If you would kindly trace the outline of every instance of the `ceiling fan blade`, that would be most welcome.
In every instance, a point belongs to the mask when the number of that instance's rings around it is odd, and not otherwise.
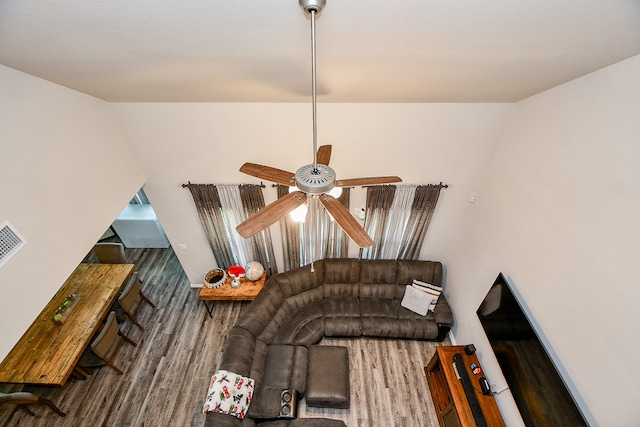
[[[240,172],[272,182],[288,186],[295,186],[295,174],[290,172],[275,168],[253,163],[244,163],[240,169]]]
[[[252,236],[276,222],[284,216],[305,202],[307,197],[306,194],[300,191],[295,191],[280,198],[265,207],[240,224],[236,228],[237,232],[244,238],[248,238]]]
[[[396,176],[382,176],[380,177],[373,177],[359,178],[339,180],[336,181],[336,186],[341,187],[363,186],[370,185],[384,184],[402,182],[402,179]]]
[[[316,159],[318,164],[322,164],[328,166],[330,161],[332,146],[330,145],[323,145],[318,148],[317,155]]]
[[[359,247],[364,248],[373,245],[373,241],[364,229],[345,207],[336,199],[328,194],[324,194],[319,196],[321,202],[333,217],[347,234]]]

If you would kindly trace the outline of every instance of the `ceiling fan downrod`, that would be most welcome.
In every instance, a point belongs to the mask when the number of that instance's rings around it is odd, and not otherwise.
[[[327,192],[335,186],[335,172],[327,165],[318,164],[317,159],[317,102],[316,79],[316,52],[315,19],[319,15],[326,4],[326,0],[299,0],[299,3],[305,13],[310,15],[311,21],[312,90],[313,134],[313,164],[303,166],[296,171],[295,176],[296,186],[305,192],[312,194],[322,194]]]
[[[311,54],[312,88],[313,140],[313,170],[314,174],[320,174],[317,165],[317,110],[316,71],[316,38],[315,21],[317,16],[319,16],[326,4],[326,0],[299,0],[299,4],[303,9],[305,13],[310,15],[311,23]]]
[[[310,9],[311,19],[311,41],[312,63],[312,89],[313,131],[313,157],[314,173],[318,173],[317,166],[317,104],[316,81],[316,52],[315,29],[315,19],[317,11],[316,9]]]

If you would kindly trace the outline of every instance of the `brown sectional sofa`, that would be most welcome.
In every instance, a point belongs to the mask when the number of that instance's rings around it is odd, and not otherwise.
[[[259,295],[243,312],[230,332],[219,369],[254,378],[256,385],[254,398],[246,418],[242,420],[232,416],[211,412],[207,414],[206,426],[254,426],[258,423],[265,426],[335,426],[343,426],[342,421],[310,419],[272,420],[279,413],[280,393],[285,389],[295,389],[303,396],[306,388],[309,348],[325,337],[385,337],[440,341],[445,337],[453,323],[453,315],[444,295],[440,296],[434,310],[423,317],[400,306],[406,285],[415,279],[437,285],[442,285],[442,263],[431,261],[327,259],[270,277]]]

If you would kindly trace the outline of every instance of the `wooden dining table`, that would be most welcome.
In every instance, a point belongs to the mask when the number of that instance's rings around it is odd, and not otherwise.
[[[92,338],[99,329],[113,304],[135,270],[135,264],[80,264],[66,281],[13,348],[0,364],[0,383],[12,383],[64,386],[84,351],[90,344]],[[70,294],[76,294],[79,298],[62,324],[53,320],[56,310]]]

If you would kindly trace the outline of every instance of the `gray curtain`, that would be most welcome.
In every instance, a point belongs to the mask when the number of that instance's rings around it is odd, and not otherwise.
[[[366,205],[366,214],[364,224],[364,228],[375,243],[372,246],[360,249],[360,259],[380,259],[382,248],[384,242],[382,238],[384,231],[387,218],[395,194],[396,186],[392,185],[367,186]]]
[[[398,251],[397,259],[417,260],[438,200],[440,191],[445,185],[421,185],[416,187],[409,217],[402,233],[402,237]],[[389,215],[397,187],[392,185],[374,186],[367,188],[366,213],[364,228],[375,242],[371,247],[360,249],[360,259],[381,259],[386,242],[383,236],[385,230],[389,228],[388,221],[393,220]]]
[[[233,258],[230,246],[224,244],[224,237],[220,238],[217,236],[224,236],[224,220],[222,214],[222,208],[216,187],[212,184],[190,184],[186,186],[190,190],[202,225],[214,255],[216,262],[219,267],[227,269],[231,265],[233,265]]]
[[[416,189],[410,216],[404,232],[399,254],[398,259],[413,260],[417,260],[438,200],[442,185],[427,185],[425,186],[418,186]]]
[[[269,274],[277,274],[277,270],[270,232],[270,228],[266,228],[249,239],[254,255],[255,260],[261,263]],[[239,185],[240,196],[245,213],[245,218],[248,218],[261,209],[265,207],[264,199],[261,187],[258,185]]]
[[[331,220],[327,212],[320,203],[316,203],[319,207],[319,222],[316,230],[308,230],[308,223],[300,223],[293,221],[288,214],[280,220],[285,271],[305,265],[312,261],[311,257],[317,258],[339,258],[348,256],[348,248],[349,238],[339,225]],[[319,232],[322,243],[319,254],[312,253],[311,244],[309,236],[313,232],[315,237]],[[338,201],[349,210],[350,188],[344,188]],[[278,185],[277,192],[278,198],[288,195],[289,187],[282,185]],[[308,217],[313,213],[309,212]]]
[[[335,221],[331,221],[329,218],[328,211],[324,210],[327,220],[328,227],[325,247],[324,250],[324,258],[344,258],[348,257],[348,250],[349,238],[343,230]],[[341,196],[336,199],[344,206],[348,211],[350,207],[350,188],[343,188]]]
[[[284,260],[284,270],[287,271],[297,267],[301,266],[302,255],[301,234],[301,224],[292,220],[289,215],[285,215],[280,221],[280,225]],[[289,193],[289,186],[279,185],[277,187],[277,197],[281,198]]]
[[[185,186],[190,190],[202,225],[214,255],[218,267],[226,269],[238,263],[238,256],[233,253],[233,246],[229,237],[230,233],[236,233],[234,224],[229,224],[223,213],[223,208],[217,188],[212,184],[189,184]],[[277,273],[270,233],[268,229],[250,238],[250,244],[253,254],[253,260],[260,262],[271,275]],[[256,185],[243,185],[238,187],[245,218],[256,212],[265,206],[260,186]]]

